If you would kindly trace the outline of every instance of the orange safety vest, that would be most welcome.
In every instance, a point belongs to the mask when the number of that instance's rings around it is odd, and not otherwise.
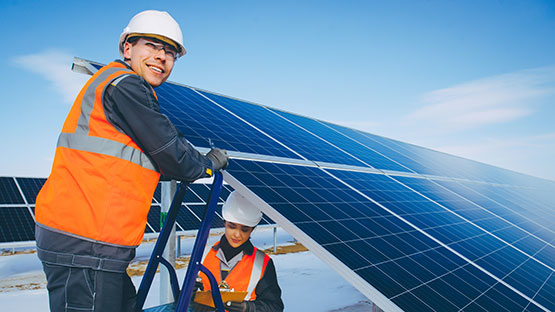
[[[90,78],[78,95],[66,119],[59,137],[51,174],[36,198],[36,221],[42,225],[71,235],[123,246],[138,246],[143,238],[147,216],[160,175],[150,159],[130,137],[116,128],[107,120],[104,110],[103,99],[106,88],[109,84],[115,85],[126,76],[136,73],[119,63],[113,62],[99,70]]]
[[[267,264],[270,259],[270,257],[255,247],[251,255],[243,254],[243,257],[229,273],[225,279],[230,288],[236,291],[246,291],[247,293],[245,300],[251,301],[256,299],[255,287],[264,274]],[[218,241],[210,250],[204,259],[203,264],[215,277],[218,285],[222,282],[220,264],[220,259],[216,256],[217,252],[217,248],[213,248],[219,243]],[[205,290],[210,290],[210,284],[208,279],[205,274],[200,274],[204,289]]]

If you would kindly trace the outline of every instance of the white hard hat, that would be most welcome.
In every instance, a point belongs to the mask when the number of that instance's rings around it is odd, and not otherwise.
[[[125,41],[130,34],[149,36],[157,38],[175,46],[178,51],[178,56],[183,56],[186,52],[186,51],[183,45],[183,39],[182,32],[178,23],[165,11],[147,10],[135,15],[124,29],[120,36],[118,48],[119,48],[120,55],[123,59],[123,48]]]
[[[262,217],[262,212],[243,196],[236,191],[231,192],[224,205],[222,209],[223,217],[225,221],[227,221],[244,225],[251,227],[255,227],[260,221]]]

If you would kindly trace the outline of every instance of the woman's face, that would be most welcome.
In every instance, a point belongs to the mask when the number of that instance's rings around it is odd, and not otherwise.
[[[227,221],[225,221],[225,236],[230,245],[234,248],[236,248],[240,246],[248,240],[254,228],[240,224]]]

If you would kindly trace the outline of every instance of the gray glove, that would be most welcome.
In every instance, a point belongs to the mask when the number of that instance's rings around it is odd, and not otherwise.
[[[223,170],[227,168],[228,162],[228,156],[226,150],[221,149],[217,148],[212,148],[206,155],[207,158],[211,160],[213,167],[213,171]]]
[[[224,304],[225,309],[230,312],[245,312],[254,311],[254,307],[251,305],[254,305],[254,302],[245,301],[239,302],[238,302],[229,301]]]

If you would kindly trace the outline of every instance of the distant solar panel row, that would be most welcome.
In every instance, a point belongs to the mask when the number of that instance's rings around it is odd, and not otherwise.
[[[35,225],[34,214],[35,199],[46,179],[42,178],[12,177],[0,177],[0,243],[26,241],[34,240],[34,229]],[[179,212],[176,227],[177,231],[198,230],[203,215],[206,202],[205,201],[209,196],[211,186],[207,184],[196,183],[190,185],[183,202],[184,204]],[[144,233],[160,232],[161,188],[159,184],[153,197],[153,202],[148,215],[148,221]],[[217,214],[212,224],[212,228],[222,228],[221,208],[222,204],[233,189],[228,185],[224,185],[220,195],[220,202]],[[261,224],[274,224],[265,216]]]

